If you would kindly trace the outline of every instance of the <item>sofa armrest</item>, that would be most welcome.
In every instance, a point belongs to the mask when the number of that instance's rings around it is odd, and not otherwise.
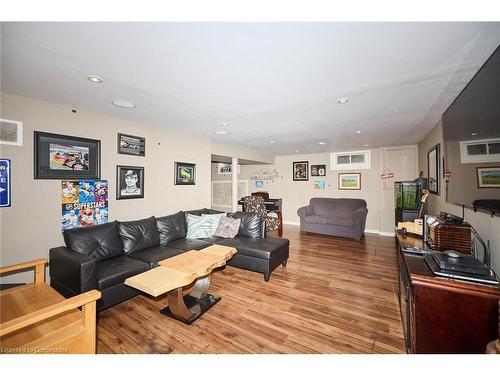
[[[70,249],[64,246],[50,249],[49,256],[49,272],[51,280],[55,280],[57,284],[76,295],[94,289],[98,289],[97,276],[97,261],[93,258]]]
[[[353,212],[353,221],[355,225],[357,225],[362,224],[364,228],[364,224],[365,224],[368,211],[369,210],[365,207],[360,207]]]
[[[297,211],[297,213],[300,218],[301,219],[305,218],[305,216],[313,214],[313,210],[311,205],[307,205],[309,206],[300,207]]]

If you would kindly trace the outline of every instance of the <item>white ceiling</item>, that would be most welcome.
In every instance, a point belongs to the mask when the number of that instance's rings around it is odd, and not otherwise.
[[[183,130],[207,136],[214,141],[255,148],[274,155],[284,154],[363,149],[365,144],[375,147],[418,143],[439,120],[444,111],[500,43],[500,23],[456,22],[452,23],[343,23],[1,23],[1,83],[3,91],[69,105],[74,107],[175,130]],[[138,104],[135,110],[118,109],[109,103],[116,98],[128,99]],[[230,123],[227,136],[214,135],[222,122]],[[92,84],[86,78],[91,73],[104,79],[104,84]],[[350,97],[349,104],[337,105],[337,98]],[[326,146],[318,146],[317,141],[326,141]]]

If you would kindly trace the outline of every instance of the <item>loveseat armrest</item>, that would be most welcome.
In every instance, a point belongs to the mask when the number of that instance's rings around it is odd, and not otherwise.
[[[313,214],[313,209],[311,205],[307,205],[309,206],[300,207],[297,211],[298,216],[302,219],[309,215]]]
[[[365,226],[368,209],[365,207],[360,207],[353,212],[353,221],[355,226],[360,227],[364,230]]]
[[[49,272],[51,279],[51,286],[58,290],[64,295],[76,295],[94,289],[98,289],[97,276],[97,261],[93,258],[70,249],[64,246],[50,249],[49,256]]]

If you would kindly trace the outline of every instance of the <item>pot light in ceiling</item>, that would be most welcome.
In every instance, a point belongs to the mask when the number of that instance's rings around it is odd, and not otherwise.
[[[121,99],[114,99],[113,101],[112,99],[112,104],[116,106],[121,108],[132,109],[136,108],[136,104],[133,103],[127,100]]]
[[[318,142],[318,145],[326,145],[326,143],[322,141]]]
[[[272,140],[268,142],[271,144],[274,144],[275,142],[276,141]]]
[[[357,134],[361,134],[362,132],[362,130],[357,130],[356,132]]]
[[[103,79],[100,78],[100,77],[93,75],[89,75],[88,74],[87,79],[90,81],[94,83],[103,83]]]
[[[227,135],[228,133],[227,131],[223,130],[219,130],[215,132],[217,135]]]
[[[368,144],[364,144],[364,147],[368,147],[369,145]]]
[[[471,133],[472,136],[476,136],[480,133],[476,132]]]
[[[337,103],[340,104],[345,104],[349,102],[349,98],[343,97],[345,98],[341,98],[337,99]]]
[[[229,124],[224,122],[222,122],[221,125],[223,127],[229,127]]]
[[[298,149],[297,151],[296,149],[295,153],[299,153]]]

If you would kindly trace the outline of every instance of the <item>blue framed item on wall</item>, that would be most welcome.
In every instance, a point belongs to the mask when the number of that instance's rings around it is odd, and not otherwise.
[[[11,163],[9,159],[0,159],[0,207],[10,207],[11,205]]]

